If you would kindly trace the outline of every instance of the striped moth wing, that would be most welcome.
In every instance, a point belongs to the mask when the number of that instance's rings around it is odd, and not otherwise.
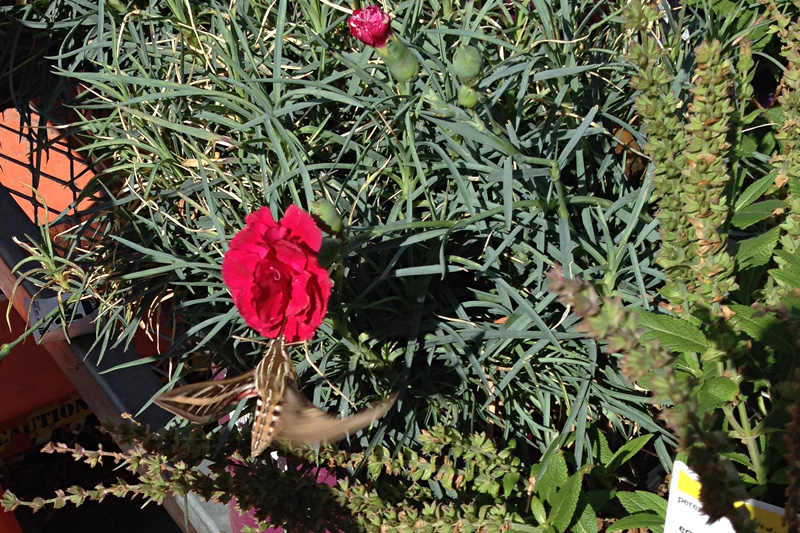
[[[340,418],[319,409],[300,393],[295,382],[287,383],[284,395],[284,414],[285,422],[280,433],[279,438],[297,446],[321,442],[336,442],[347,436],[355,433],[368,426],[375,420],[383,416],[393,405],[397,398],[397,392],[389,398],[351,416]]]
[[[257,457],[279,436],[294,445],[303,445],[318,442],[335,442],[362,429],[385,414],[395,402],[397,395],[370,408],[349,417],[338,418],[317,408],[298,389],[296,371],[283,339],[279,338],[272,341],[265,355],[255,369],[239,376],[222,380],[199,383],[177,388],[158,397],[154,402],[165,409],[192,422],[205,423],[217,418],[228,406],[244,398],[257,397],[251,440],[251,457]]]
[[[170,412],[195,423],[207,423],[218,417],[230,405],[238,402],[242,399],[257,395],[254,380],[254,370],[235,377],[220,380],[197,383],[176,388],[159,396],[153,401],[161,407]]]
[[[253,427],[251,446],[251,457],[257,457],[269,446],[276,437],[297,446],[320,442],[335,442],[366,427],[373,421],[384,415],[395,402],[397,395],[368,409],[349,417],[339,418],[319,409],[300,392],[297,385],[297,375],[292,361],[285,348],[283,340],[279,339],[274,341],[268,353],[255,371],[256,388],[259,395]]]

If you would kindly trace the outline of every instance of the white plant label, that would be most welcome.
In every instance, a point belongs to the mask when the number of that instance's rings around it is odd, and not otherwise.
[[[95,330],[93,321],[97,316],[97,305],[89,300],[82,300],[74,304],[68,305],[66,313],[69,318],[75,305],[79,307],[67,329],[69,338],[89,333]],[[30,299],[25,299],[25,304],[29,311],[28,323],[32,326],[58,307],[58,297],[44,298],[34,298],[32,304]],[[56,319],[48,329],[43,323],[33,332],[34,338],[38,344],[56,341],[64,340],[63,326],[60,319]],[[62,301],[66,301],[71,296],[70,292],[61,295]]]
[[[736,533],[729,520],[722,519],[712,524],[708,524],[708,517],[702,511],[702,505],[699,499],[701,485],[696,474],[689,469],[687,465],[680,461],[675,461],[670,486],[667,512],[664,533]],[[736,504],[747,508],[751,516],[759,521],[758,531],[764,533],[782,533],[787,532],[786,526],[782,524],[784,509],[755,500],[747,500]]]

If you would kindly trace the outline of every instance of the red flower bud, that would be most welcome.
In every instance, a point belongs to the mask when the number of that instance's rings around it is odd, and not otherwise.
[[[348,26],[353,36],[365,44],[377,48],[384,48],[388,39],[392,36],[392,32],[390,24],[391,20],[388,14],[382,11],[381,8],[375,5],[370,5],[363,9],[355,10],[352,15],[348,20]]]

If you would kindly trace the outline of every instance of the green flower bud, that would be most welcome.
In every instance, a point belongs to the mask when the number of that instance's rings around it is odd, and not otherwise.
[[[482,77],[483,57],[480,51],[477,47],[469,45],[461,45],[457,49],[453,58],[453,70],[460,82],[465,85],[472,87],[478,84]]]
[[[338,239],[326,237],[324,237],[319,251],[317,254],[317,259],[319,263],[323,268],[327,268],[334,264],[340,255],[341,243]]]
[[[341,217],[332,203],[324,199],[310,203],[310,213],[321,229],[332,235],[336,235],[340,234],[343,228]]]
[[[416,76],[419,71],[419,64],[414,56],[402,42],[396,38],[390,38],[387,42],[385,47],[375,49],[383,59],[388,68],[397,81],[402,82],[407,82]]]
[[[462,85],[459,90],[458,95],[458,100],[461,105],[466,108],[470,109],[477,105],[480,100],[480,93],[476,91],[471,87],[466,85]]]
[[[450,104],[444,101],[436,94],[430,88],[426,87],[422,95],[422,101],[427,104],[429,109],[436,117],[443,118],[453,118],[456,114],[454,107]]]

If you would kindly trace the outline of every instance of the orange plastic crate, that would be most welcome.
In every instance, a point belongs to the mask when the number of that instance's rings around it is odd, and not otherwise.
[[[43,347],[38,345],[30,337],[15,347],[12,351],[0,364],[0,455],[6,457],[17,454],[31,446],[31,440],[75,420],[76,390]],[[11,329],[4,319],[0,322],[0,344],[12,341],[25,331],[26,323],[12,308],[10,316]],[[82,409],[84,418],[88,413],[88,409]],[[5,307],[5,300],[0,306]],[[69,407],[61,408],[69,403]]]

